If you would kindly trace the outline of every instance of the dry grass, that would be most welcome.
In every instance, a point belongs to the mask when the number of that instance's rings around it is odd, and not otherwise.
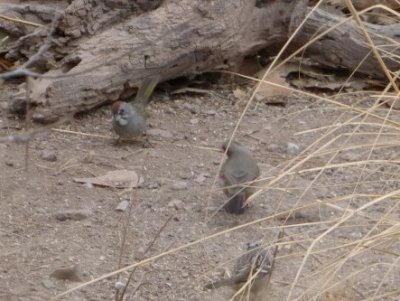
[[[374,45],[359,16],[374,8],[381,8],[399,17],[398,13],[380,4],[358,13],[349,0],[347,4],[352,16],[339,23],[336,28],[353,19],[357,22],[389,82],[387,87],[376,98],[374,104],[369,107],[348,105],[337,100],[303,91],[291,90],[343,111],[341,117],[333,124],[300,132],[296,135],[303,135],[319,132],[319,137],[298,155],[284,164],[276,175],[265,178],[259,183],[254,184],[262,188],[249,201],[255,201],[261,196],[276,190],[283,191],[296,190],[296,195],[292,208],[280,210],[271,215],[216,233],[199,238],[194,241],[121,268],[74,287],[56,296],[50,300],[59,299],[75,291],[99,281],[119,274],[188,248],[201,248],[206,241],[217,239],[228,233],[254,225],[284,217],[284,221],[264,230],[274,230],[285,229],[286,234],[283,241],[271,243],[269,247],[279,247],[282,252],[278,252],[276,259],[278,267],[290,263],[293,272],[290,279],[286,281],[287,289],[286,300],[323,300],[327,301],[370,300],[393,300],[400,295],[398,284],[400,272],[400,230],[399,211],[400,189],[394,189],[388,185],[390,179],[398,183],[399,167],[400,160],[388,157],[378,157],[375,153],[382,154],[381,150],[399,146],[397,140],[399,134],[400,122],[394,118],[395,114],[391,108],[382,108],[381,101],[388,98],[399,101],[399,90],[396,84],[397,75],[386,68],[381,56],[392,54],[382,53],[378,46]],[[325,199],[315,199],[305,203],[304,198],[310,191],[321,188],[319,181],[330,170],[339,171],[345,176],[349,173],[358,174],[358,180],[350,184],[352,192]],[[277,65],[278,60],[296,33],[292,36],[265,73],[261,80],[252,78],[257,84],[255,89],[242,113],[230,138],[232,141],[252,102],[261,82],[277,85],[265,80],[271,72],[324,36],[327,32],[321,33],[290,57]],[[306,212],[315,209],[332,211],[332,217],[316,222],[287,224],[288,218],[297,212]],[[350,150],[365,153],[364,159],[347,162],[338,161],[339,154]],[[305,188],[291,185],[293,177],[306,174],[313,178]],[[54,129],[56,132],[95,137],[90,134]],[[216,189],[218,170],[210,190],[208,203]],[[272,278],[269,288],[282,283],[276,273]],[[361,136],[369,136],[369,142],[361,143],[358,139]],[[376,212],[377,205],[385,206],[383,212]],[[318,162],[318,166],[308,167],[309,162]],[[206,214],[205,218],[206,222],[215,215]],[[108,136],[95,135],[96,138],[109,139]],[[350,236],[352,232],[362,234],[358,237]],[[342,184],[332,183],[332,188]],[[231,263],[227,260],[220,265]],[[390,88],[396,92],[389,92]]]

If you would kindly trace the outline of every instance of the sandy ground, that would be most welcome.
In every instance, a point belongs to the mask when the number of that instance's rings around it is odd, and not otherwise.
[[[289,297],[298,300],[364,300],[399,300],[399,229],[398,192],[391,197],[380,197],[400,189],[398,173],[399,148],[395,125],[387,124],[378,140],[381,121],[338,106],[297,96],[289,96],[287,106],[272,106],[260,103],[251,106],[240,127],[236,139],[253,151],[269,187],[253,199],[248,210],[240,217],[216,210],[226,201],[222,191],[217,188],[211,191],[223,154],[218,151],[223,141],[229,137],[246,103],[245,99],[237,100],[232,93],[234,86],[214,85],[213,95],[182,95],[170,97],[158,91],[149,105],[149,137],[152,147],[144,148],[141,143],[126,143],[114,146],[114,139],[98,138],[55,132],[35,138],[28,146],[28,171],[25,170],[26,146],[10,143],[0,143],[0,300],[46,300],[66,290],[122,267],[225,230],[260,219],[264,220],[217,236],[152,261],[136,269],[126,294],[126,300],[229,300],[234,291],[228,287],[211,290],[202,288],[211,280],[226,276],[232,268],[233,260],[243,253],[246,241],[261,241],[268,247],[275,243],[280,229],[288,210],[305,206],[286,222],[284,242],[279,249],[270,283],[261,294],[260,300],[285,300]],[[60,129],[115,137],[111,129],[110,107],[102,107],[59,127]],[[87,185],[74,182],[75,178],[98,176],[119,169],[135,170],[144,180],[140,187],[132,190]],[[119,277],[114,276],[84,287],[65,296],[65,300],[114,300],[116,281],[126,283],[129,273],[124,271]],[[3,112],[1,116],[1,136],[17,133],[23,122]],[[59,268],[77,266],[78,282],[50,277]],[[356,105],[367,110],[373,103],[368,97],[338,99],[345,106]],[[115,210],[121,201],[129,201],[129,208],[124,211]],[[388,113],[386,108],[379,108],[373,112],[383,117]],[[395,111],[388,117],[396,122],[400,119],[400,113]],[[73,219],[60,220],[60,215],[73,212]]]

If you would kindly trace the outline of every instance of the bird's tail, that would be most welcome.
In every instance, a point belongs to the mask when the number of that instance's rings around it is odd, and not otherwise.
[[[224,208],[228,213],[239,214],[243,214],[245,210],[246,206],[244,206],[245,204],[246,198],[246,194],[245,189],[241,189],[241,190],[234,194],[224,206]]]
[[[145,106],[147,103],[154,90],[158,83],[160,79],[161,78],[157,75],[152,77],[144,79],[139,88],[135,98],[135,103],[141,105]]]

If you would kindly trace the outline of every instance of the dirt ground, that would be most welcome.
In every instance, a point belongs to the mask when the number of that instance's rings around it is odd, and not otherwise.
[[[350,110],[346,105],[368,110],[373,103],[373,98],[364,96],[344,96],[336,99],[342,106],[297,95],[289,96],[287,106],[273,106],[260,102],[251,106],[240,127],[236,139],[254,152],[268,187],[251,201],[249,209],[238,217],[218,210],[226,198],[218,188],[210,191],[223,156],[218,148],[230,136],[246,103],[246,99],[236,99],[232,92],[236,88],[229,84],[214,85],[210,95],[168,95],[158,90],[149,106],[149,139],[152,147],[144,148],[141,143],[114,144],[115,136],[111,129],[110,106],[102,107],[58,127],[64,130],[114,137],[109,139],[53,131],[29,142],[28,171],[25,170],[26,146],[9,142],[0,145],[0,300],[47,300],[69,289],[117,269],[222,231],[260,219],[264,220],[205,240],[142,265],[136,269],[125,296],[127,300],[229,300],[235,291],[228,287],[211,290],[203,289],[206,284],[229,273],[235,259],[242,253],[246,242],[261,241],[272,250],[288,210],[307,205],[286,222],[284,239],[279,249],[270,282],[258,298],[263,300],[400,300],[399,254],[400,250],[398,193],[387,196],[400,188],[399,179],[398,111],[390,112],[391,123]],[[132,190],[93,186],[74,182],[75,178],[98,176],[119,169],[134,170],[145,179],[140,187]],[[64,300],[113,300],[119,282],[126,283],[130,272],[126,271],[117,276],[104,279],[63,296]],[[24,122],[2,112],[0,136],[18,133]],[[80,281],[61,280],[51,276],[57,269],[76,266]],[[387,107],[379,107],[372,113],[385,117],[389,112]],[[60,220],[60,214],[79,212],[76,218]],[[121,201],[128,201],[130,207],[124,211],[115,210]]]

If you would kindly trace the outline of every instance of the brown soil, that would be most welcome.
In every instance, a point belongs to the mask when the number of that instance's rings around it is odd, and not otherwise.
[[[333,105],[297,96],[289,97],[287,106],[281,107],[258,103],[250,108],[241,125],[236,139],[250,148],[258,159],[262,173],[269,181],[282,174],[285,166],[293,166],[303,158],[301,152],[333,128],[320,128],[342,123],[335,132],[321,140],[317,145],[326,147],[284,176],[265,191],[254,198],[245,214],[237,216],[217,211],[226,199],[219,189],[209,192],[224,154],[215,150],[230,136],[247,101],[234,99],[231,86],[215,86],[215,95],[168,97],[158,91],[149,106],[150,148],[143,148],[142,143],[126,143],[114,146],[114,139],[105,139],[55,132],[36,138],[29,144],[27,172],[25,168],[25,145],[10,143],[0,144],[0,300],[45,300],[75,286],[127,265],[242,224],[270,216],[267,220],[223,234],[140,266],[135,272],[126,295],[126,300],[228,300],[234,291],[229,288],[206,290],[202,288],[212,279],[220,278],[233,266],[231,260],[242,254],[245,242],[261,240],[268,245],[275,242],[283,219],[273,214],[308,204],[315,204],[313,208],[303,209],[286,223],[297,226],[286,228],[284,241],[289,242],[279,249],[271,281],[261,300],[285,300],[310,244],[342,218],[377,197],[399,189],[397,161],[400,153],[393,136],[383,135],[376,141],[376,135],[359,133],[377,133],[381,128],[373,125],[342,125],[359,113]],[[389,236],[369,240],[389,229],[399,220],[398,198],[388,197],[351,216],[318,240],[312,250],[324,250],[308,256],[291,296],[307,300],[321,292],[318,300],[357,300],[397,290],[400,282],[398,260],[400,243]],[[144,182],[140,188],[129,190],[85,185],[74,182],[74,178],[97,176],[118,169],[134,170],[143,176]],[[104,107],[77,118],[59,128],[72,131],[112,136],[109,107]],[[114,298],[117,275],[82,288],[67,295],[65,300],[110,300]],[[80,282],[58,280],[50,276],[57,268],[78,266]],[[15,133],[24,123],[2,114],[0,136]],[[84,210],[83,219],[58,221],[56,215],[73,209]],[[342,103],[368,109],[373,102],[368,98],[343,98]],[[114,210],[123,199],[129,201],[131,210],[121,212]],[[383,122],[362,116],[353,122]],[[43,154],[57,154],[54,162],[43,160]],[[350,164],[368,159],[385,161],[366,164]],[[130,272],[123,272],[118,279],[125,284]],[[376,300],[395,300],[400,296],[394,294]],[[400,113],[394,112],[389,116],[393,120],[400,120]],[[357,145],[361,147],[340,151],[335,154],[335,150]],[[374,113],[385,116],[387,109],[381,108]],[[144,252],[160,230],[159,235],[150,249]],[[385,128],[383,132],[397,132],[393,129]],[[314,147],[305,153],[311,154],[318,148]],[[371,151],[371,144],[377,141],[377,146]],[[344,167],[333,164],[348,163]],[[300,132],[315,129],[307,133]]]

